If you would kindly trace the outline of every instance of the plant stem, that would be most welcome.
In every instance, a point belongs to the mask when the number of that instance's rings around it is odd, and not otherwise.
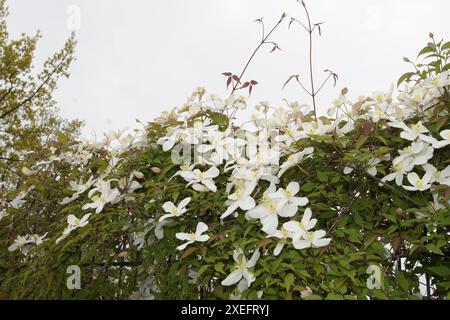
[[[366,174],[366,177],[375,180],[383,185],[383,186],[388,188],[399,195],[400,196],[407,200],[412,204],[413,204],[418,208],[422,207],[421,206],[420,204],[410,197],[394,187],[390,185],[378,178],[369,174]]]
[[[241,80],[248,68],[251,62],[255,56],[256,54],[263,45],[267,43],[267,40],[270,36],[276,29],[281,23],[284,19],[286,15],[284,12],[282,16],[276,25],[270,30],[268,34],[264,36],[264,30],[263,32],[263,36],[261,41],[254,51],[253,52],[245,65],[241,73],[240,72],[239,80]],[[236,81],[233,87],[231,94],[235,94],[234,93],[237,89],[240,83]]]
[[[303,6],[305,10],[308,22],[309,44],[309,66],[310,74],[311,92],[312,104],[313,102],[314,116],[317,121],[316,103],[315,98],[316,94],[314,86],[314,82],[313,61],[313,34],[312,36],[313,31],[310,17],[309,12],[305,4],[303,4]]]

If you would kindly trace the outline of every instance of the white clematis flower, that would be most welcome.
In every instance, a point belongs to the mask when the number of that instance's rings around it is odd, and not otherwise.
[[[187,186],[193,185],[193,189],[199,192],[207,192],[209,191],[216,192],[217,188],[213,180],[215,178],[219,175],[219,171],[216,167],[212,167],[204,172],[200,171],[199,169],[195,169],[191,171],[184,172],[182,176],[185,180],[189,182]]]
[[[178,217],[185,213],[187,211],[186,207],[189,202],[192,201],[190,197],[184,199],[180,202],[178,206],[176,206],[171,202],[165,202],[162,207],[164,211],[168,213],[160,217],[159,222],[161,222],[169,218]]]
[[[382,182],[390,181],[395,180],[395,181],[398,186],[402,186],[403,180],[404,175],[412,170],[414,166],[411,158],[402,158],[398,157],[393,160],[393,168],[395,171],[382,178]]]
[[[206,235],[201,234],[205,232],[208,230],[208,226],[204,223],[200,221],[197,225],[195,233],[191,232],[192,233],[176,233],[176,238],[180,240],[186,241],[188,241],[183,244],[177,247],[177,250],[183,250],[189,245],[195,242],[204,242],[209,240],[211,238],[207,235]]]
[[[423,86],[424,88],[433,89],[439,89],[450,85],[450,79],[449,75],[450,73],[448,70],[438,74],[434,77],[429,77],[423,82]],[[437,94],[441,96],[441,94],[438,90]]]
[[[320,120],[316,121],[306,122],[302,123],[302,128],[301,135],[304,139],[305,138],[316,136],[321,136],[326,134],[332,128],[329,124],[325,124]]]
[[[164,238],[164,227],[169,224],[174,220],[171,219],[165,219],[165,220],[156,225],[155,229],[154,230],[154,234],[157,239],[160,240]]]
[[[432,176],[430,183],[435,183],[442,184],[450,186],[450,165],[445,168],[446,169],[440,170],[439,170],[432,165],[430,164],[426,164],[422,166],[426,172],[431,172]]]
[[[17,209],[19,209],[26,201],[25,202],[25,197],[26,197],[28,192],[31,188],[29,190],[25,191],[21,191],[10,203],[11,207]]]
[[[197,164],[195,163],[191,165],[192,164],[186,163],[182,163],[184,164],[180,165],[180,170],[175,173],[169,180],[170,181],[173,177],[177,176],[181,176],[182,177],[186,180],[188,180],[188,177],[192,175],[191,174],[190,172],[194,169]],[[186,176],[183,175],[187,174],[186,175]]]
[[[410,191],[423,191],[428,190],[431,186],[431,181],[433,174],[431,171],[427,171],[423,177],[424,178],[419,178],[419,176],[414,172],[408,173],[407,178],[409,182],[412,186],[405,186],[404,184],[403,188]]]
[[[45,237],[46,237],[48,233],[46,233],[41,236],[37,234],[30,235],[29,240],[30,238],[30,241],[36,245],[36,246],[41,244],[45,241]]]
[[[91,215],[92,214],[86,214],[80,219],[79,219],[74,215],[69,215],[67,219],[67,222],[70,228],[74,230],[74,229],[81,228],[87,225],[89,221],[88,220]]]
[[[426,163],[429,159],[433,158],[434,148],[430,145],[421,141],[416,141],[418,142],[413,142],[410,146],[406,147],[401,150],[399,150],[399,154],[398,158],[400,159],[407,158],[411,159],[412,165],[422,165]]]
[[[366,169],[365,170],[368,174],[372,176],[376,176],[378,171],[376,166],[381,162],[384,160],[382,159],[376,158],[372,158],[368,160]],[[354,168],[349,166],[345,166],[343,170],[343,172],[346,176],[347,175],[351,173],[354,171]]]
[[[167,151],[171,150],[176,143],[182,138],[184,134],[183,130],[175,126],[167,136],[162,137],[158,139],[157,144],[162,145],[163,151]]]
[[[377,158],[373,158],[369,160],[368,163],[366,170],[367,173],[372,176],[376,176],[377,174],[377,165],[382,162],[382,159]]]
[[[404,130],[400,133],[400,137],[407,140],[412,141],[414,141],[419,138],[420,139],[424,141],[429,141],[429,137],[424,133],[429,133],[429,130],[424,126],[423,125],[421,121],[419,121],[419,122],[410,126],[408,126],[403,122],[392,122],[387,125],[397,128],[403,129]]]
[[[442,148],[450,144],[450,130],[444,130],[440,132],[440,136],[444,139],[440,141],[436,141],[433,145],[433,147],[437,149]]]
[[[142,188],[142,185],[136,181],[134,179],[134,175],[133,173],[128,177],[124,177],[119,180],[118,185],[121,190],[123,190],[123,192],[128,194],[132,193],[136,190]]]
[[[270,196],[270,197],[274,199],[278,199],[278,204],[281,208],[282,207],[287,204],[292,205],[300,206],[304,206],[308,204],[309,200],[305,197],[300,197],[294,196],[300,191],[300,187],[298,182],[290,182],[286,188],[286,189],[281,188],[276,192]]]
[[[274,256],[278,256],[281,252],[281,251],[288,242],[287,239],[290,238],[291,234],[284,226],[280,230],[276,230],[267,236],[267,238],[270,238],[275,237],[279,239],[280,239],[277,244],[273,252]]]
[[[108,182],[104,182],[100,184],[100,185],[96,190],[100,192],[100,195],[95,195],[90,199],[94,201],[93,202],[85,205],[81,208],[85,210],[90,209],[96,209],[95,213],[100,213],[103,209],[106,204],[113,202],[121,195],[117,188],[111,189],[109,180]],[[92,194],[90,191],[90,196]]]
[[[225,286],[229,286],[233,285],[237,283],[244,278],[249,286],[254,282],[255,278],[254,274],[249,269],[253,268],[258,260],[260,256],[259,250],[255,251],[252,256],[248,262],[241,248],[237,250],[234,250],[233,257],[235,264],[236,269],[223,280],[221,284]]]
[[[230,130],[223,132],[217,131],[213,131],[209,132],[207,138],[210,144],[202,144],[197,147],[197,151],[202,154],[214,151],[213,153],[217,154],[216,158],[228,161],[231,155],[235,152],[236,148],[242,147],[246,143],[245,140],[229,136],[230,134]]]
[[[228,204],[229,206],[225,212],[221,215],[220,219],[224,219],[233,213],[237,208],[241,208],[243,210],[249,210],[255,207],[255,202],[251,195],[254,190],[256,186],[256,181],[245,181],[244,186],[242,187],[238,186],[234,192],[228,196],[227,206]]]
[[[80,219],[79,219],[74,215],[69,215],[67,219],[68,226],[67,227],[63,232],[62,236],[56,240],[56,243],[58,243],[66,238],[74,229],[85,227],[89,222],[88,220],[91,215],[92,214],[86,214]]]
[[[286,171],[292,167],[293,167],[298,164],[305,159],[311,157],[313,152],[314,152],[314,148],[312,147],[307,147],[309,148],[305,148],[303,151],[293,154],[289,155],[286,161],[280,166],[280,170],[278,173],[278,177],[281,177]]]
[[[18,235],[13,244],[8,247],[8,251],[12,252],[17,250],[21,250],[26,247],[25,246],[31,242],[31,241],[28,236],[29,235],[23,236]]]
[[[78,181],[70,181],[69,183],[70,187],[69,189],[75,193],[70,197],[67,197],[62,200],[61,204],[67,204],[77,199],[78,199],[79,195],[83,193],[92,186],[94,182],[93,177],[94,176],[90,176],[90,178],[84,184],[82,178],[77,182]]]
[[[277,142],[283,142],[285,146],[289,146],[296,141],[300,140],[302,137],[299,130],[300,130],[300,124],[296,122],[290,122],[284,130],[284,134],[276,136],[274,139]]]
[[[305,233],[313,228],[314,228],[317,223],[317,219],[311,219],[312,215],[312,211],[310,208],[306,208],[304,213],[300,222],[292,220],[283,224],[284,229],[288,231],[290,235],[293,239],[297,238],[301,238]]]
[[[18,250],[20,250],[22,254],[27,255],[32,250],[34,246],[37,246],[43,243],[46,240],[44,240],[47,235],[47,233],[46,233],[41,236],[37,234],[31,234],[33,235],[28,234],[24,236],[22,236],[18,235],[13,244],[8,247],[8,251],[12,252]]]
[[[316,231],[308,231],[304,233],[302,237],[297,237],[293,239],[293,244],[296,249],[314,248],[318,248],[321,247],[326,246],[330,243],[331,239],[332,238],[323,238],[326,234],[327,233],[323,230],[320,230]]]
[[[246,214],[248,218],[255,219],[259,219],[262,225],[263,225],[262,230],[269,234],[273,232],[277,229],[278,225],[278,216],[285,217],[290,217],[294,216],[298,209],[297,205],[287,205],[281,206],[278,204],[279,200],[277,199],[273,199],[273,195],[275,192],[275,186],[273,183],[264,193],[262,203],[250,210]]]

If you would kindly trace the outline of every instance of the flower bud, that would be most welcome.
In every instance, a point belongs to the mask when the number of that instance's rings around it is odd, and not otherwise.
[[[23,175],[27,176],[31,176],[36,174],[37,172],[38,171],[31,170],[26,167],[22,167],[21,171]]]
[[[161,169],[157,167],[153,167],[150,169],[153,173],[157,173],[157,174],[161,172]]]
[[[134,171],[133,174],[135,178],[140,179],[144,179],[144,174],[142,172],[138,171]]]

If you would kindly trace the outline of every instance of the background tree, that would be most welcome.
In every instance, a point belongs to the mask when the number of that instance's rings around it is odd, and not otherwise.
[[[27,158],[31,157],[31,161],[35,161],[52,145],[63,145],[78,135],[81,124],[78,120],[70,121],[63,119],[59,116],[53,94],[57,87],[58,78],[69,76],[68,69],[74,58],[75,38],[74,33],[70,36],[62,49],[46,60],[41,71],[35,74],[33,62],[36,46],[41,36],[40,31],[32,36],[23,34],[17,39],[10,39],[7,26],[8,9],[5,0],[0,0],[0,181],[2,181],[3,187],[8,189],[17,185],[20,179],[18,173],[25,163],[17,161],[23,158],[23,152],[33,151]]]
[[[28,190],[36,177],[30,177],[34,173],[28,170],[31,165],[51,155],[53,151],[59,148],[69,146],[79,134],[82,123],[77,120],[69,121],[60,117],[53,94],[57,88],[59,78],[69,76],[68,70],[71,63],[74,59],[74,51],[76,43],[74,33],[69,37],[63,48],[47,59],[40,70],[36,71],[33,61],[37,44],[41,36],[40,31],[31,36],[23,34],[16,39],[11,39],[7,29],[8,8],[5,0],[0,0],[0,220],[8,220],[3,218],[6,211],[14,206],[15,194],[22,194],[23,190]],[[40,214],[49,210],[54,203],[40,198],[33,204],[34,210],[27,212],[23,211],[19,212],[0,229],[0,243],[6,244],[8,237],[17,232],[35,232],[51,223],[48,215]],[[47,187],[47,196],[51,198],[51,193],[57,188],[56,175],[45,174],[46,180],[39,180],[42,189],[37,188],[34,192],[41,192]],[[0,274],[4,274],[6,266],[20,266],[20,261],[8,254],[8,250],[0,252]],[[0,294],[4,298],[11,295]]]

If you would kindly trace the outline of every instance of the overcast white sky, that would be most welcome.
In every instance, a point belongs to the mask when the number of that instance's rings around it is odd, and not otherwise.
[[[10,14],[9,25],[12,36],[23,32],[32,33],[39,29],[44,33],[37,54],[37,63],[61,47],[69,34],[78,10],[81,14],[78,32],[77,60],[72,66],[70,79],[61,81],[57,96],[63,115],[70,118],[78,118],[86,121],[85,135],[134,126],[136,117],[145,122],[154,118],[163,110],[181,104],[197,85],[202,85],[215,94],[225,95],[225,78],[219,74],[225,71],[239,72],[260,38],[260,27],[251,21],[263,16],[268,28],[278,20],[282,12],[303,19],[301,7],[293,0],[91,0],[9,0]],[[449,0],[308,0],[313,21],[324,22],[322,38],[317,39],[315,55],[317,79],[323,78],[322,69],[331,69],[339,74],[340,80],[336,88],[327,87],[318,100],[323,111],[343,87],[349,87],[352,98],[386,88],[409,68],[402,60],[403,56],[414,57],[428,40],[427,35],[431,30],[438,37],[450,40]],[[281,86],[290,74],[307,75],[307,35],[298,28],[287,30],[288,18],[272,39],[284,50],[269,54],[270,46],[258,55],[247,73],[248,78],[258,80],[259,84],[250,100],[252,105],[263,99],[278,105],[283,98],[308,102],[299,89],[293,85],[282,91]]]

